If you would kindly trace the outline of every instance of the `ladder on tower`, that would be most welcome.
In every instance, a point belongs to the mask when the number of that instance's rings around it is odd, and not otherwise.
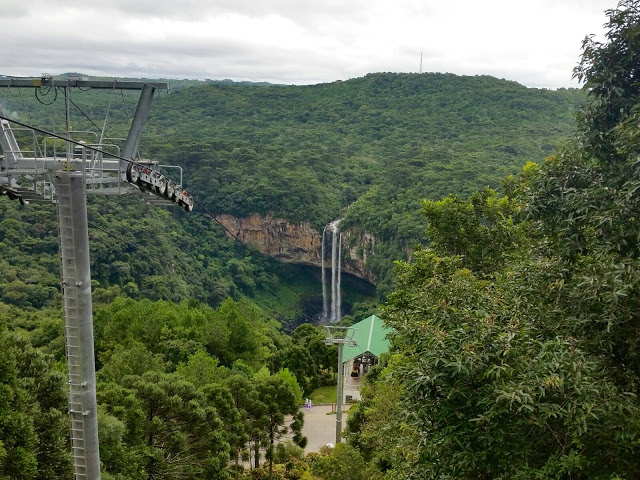
[[[78,313],[78,299],[77,292],[78,282],[74,252],[75,248],[73,233],[73,213],[69,201],[59,203],[59,237],[60,241],[62,288],[65,317],[67,368],[68,366],[69,412],[71,427],[71,445],[72,449],[75,480],[87,480],[87,461],[85,447],[85,421],[86,411],[83,399],[86,382],[84,378],[83,368],[80,361],[82,344],[80,337],[80,325]],[[71,190],[68,177],[63,177],[58,186],[58,196],[70,200]]]

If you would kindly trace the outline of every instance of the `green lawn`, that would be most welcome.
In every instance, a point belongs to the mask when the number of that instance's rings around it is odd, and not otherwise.
[[[309,397],[314,404],[318,404],[335,403],[337,399],[337,385],[329,386],[321,387],[312,392]]]

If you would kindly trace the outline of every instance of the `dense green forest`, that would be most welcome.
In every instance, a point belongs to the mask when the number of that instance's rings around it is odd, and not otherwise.
[[[325,347],[323,330],[308,324],[298,327],[291,336],[282,334],[278,323],[246,304],[227,299],[216,310],[194,301],[180,303],[117,298],[95,309],[94,324],[99,411],[100,447],[103,475],[106,479],[171,478],[228,478],[228,471],[241,457],[252,458],[256,465],[266,459],[257,451],[265,446],[267,461],[276,459],[275,448],[284,433],[292,432],[292,445],[304,446],[307,439],[300,434],[304,419],[298,411],[304,395],[318,387],[335,381],[336,350]],[[0,477],[12,479],[39,478],[71,478],[65,381],[65,356],[61,313],[57,310],[28,311],[0,303],[0,344],[3,352],[0,365]]]
[[[161,210],[132,200],[89,199],[102,477],[108,480],[203,478],[432,479],[637,479],[640,442],[638,305],[640,296],[639,245],[640,72],[640,1],[626,0],[610,16],[606,43],[587,38],[575,75],[586,83],[586,92],[536,90],[493,78],[430,74],[374,74],[351,81],[304,87],[185,82],[170,95],[157,97],[141,155],[184,165],[187,184],[213,213],[268,213],[320,227],[341,215],[346,229],[372,232],[380,241],[370,263],[379,276],[379,291],[389,294],[380,314],[393,329],[391,353],[367,375],[362,400],[349,416],[345,442],[330,452],[303,456],[301,400],[319,386],[335,383],[336,349],[325,346],[323,330],[301,320],[294,307],[319,294],[312,271],[282,266],[239,245],[203,214]],[[59,262],[55,211],[51,206],[23,205],[0,198],[0,478],[69,478],[71,470],[65,383],[66,366],[59,287]],[[2,101],[4,110],[49,129],[61,114],[37,115],[46,106],[10,91]],[[74,130],[95,129],[89,120],[105,114],[111,93],[74,92],[78,110]],[[123,136],[134,97],[123,95],[110,111],[113,137]],[[354,318],[373,307],[353,301]],[[412,247],[412,261],[398,261],[392,284],[392,261],[403,259]],[[292,286],[301,293],[282,294]]]
[[[350,417],[348,438],[352,447],[389,479],[637,479],[640,436],[638,329],[640,231],[639,216],[640,101],[638,59],[640,52],[640,1],[623,1],[619,10],[611,11],[606,43],[585,40],[582,59],[574,72],[589,90],[588,102],[579,114],[576,138],[539,165],[528,164],[519,176],[506,178],[503,195],[487,188],[470,196],[450,195],[439,201],[422,202],[432,244],[415,252],[413,262],[399,264],[398,282],[382,315],[394,330],[392,355],[368,377],[364,400]]]
[[[400,74],[380,73],[343,82],[308,86],[279,86],[177,81],[170,95],[158,94],[142,141],[141,156],[185,167],[185,184],[212,213],[230,213],[241,217],[255,212],[298,221],[309,221],[317,229],[343,215],[342,229],[370,232],[379,240],[369,263],[378,278],[379,291],[382,296],[390,289],[392,260],[405,258],[407,250],[425,240],[426,225],[419,212],[421,198],[437,199],[452,192],[465,195],[485,186],[498,187],[501,178],[518,171],[526,162],[542,160],[572,134],[574,115],[585,94],[578,90],[546,90],[526,88],[516,83],[485,76],[463,77],[450,74]],[[98,131],[108,111],[107,136],[122,139],[137,101],[136,93],[72,91],[72,125],[75,131]],[[63,102],[59,98],[51,105],[41,105],[35,97],[7,89],[3,103],[5,110],[48,130],[62,125],[64,119]],[[55,100],[55,92],[38,96],[44,104]]]
[[[424,241],[426,225],[419,214],[421,198],[436,199],[451,192],[468,194],[486,185],[498,186],[500,179],[515,172],[528,161],[543,159],[566,139],[574,127],[574,114],[584,97],[579,90],[552,91],[529,89],[515,83],[488,77],[461,77],[449,74],[373,74],[359,79],[315,86],[251,87],[212,84],[182,90],[173,95],[161,98],[153,112],[148,146],[151,156],[177,160],[186,166],[191,184],[210,210],[244,216],[252,212],[269,213],[292,220],[308,220],[318,229],[337,217],[344,216],[343,229],[371,232],[380,242],[369,263],[378,276],[381,294],[390,288],[390,259],[404,258],[407,248]],[[152,146],[153,135],[163,135],[163,142]]]
[[[391,259],[405,258],[407,248],[426,241],[426,226],[419,213],[421,198],[436,199],[451,192],[468,194],[486,185],[498,186],[500,179],[515,172],[528,161],[543,159],[566,139],[573,128],[575,111],[584,97],[579,90],[554,91],[529,89],[517,84],[489,77],[461,77],[449,74],[375,74],[346,82],[300,87],[247,87],[213,84],[182,90],[174,95],[160,98],[152,117],[150,135],[163,135],[164,142],[149,147],[150,156],[180,161],[186,166],[191,184],[210,210],[244,216],[252,212],[269,213],[292,220],[308,220],[318,229],[337,217],[344,216],[343,229],[370,232],[381,241],[369,264],[378,277],[382,295],[390,288]]]

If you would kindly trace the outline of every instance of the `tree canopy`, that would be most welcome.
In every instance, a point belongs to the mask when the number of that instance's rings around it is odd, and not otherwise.
[[[577,75],[585,82],[589,100],[579,114],[577,137],[538,167],[528,166],[521,175],[505,181],[505,197],[487,189],[464,200],[456,196],[423,205],[433,243],[415,252],[412,263],[399,263],[397,285],[382,316],[394,328],[392,356],[387,366],[371,379],[350,426],[349,438],[390,478],[519,478],[572,479],[637,478],[640,431],[638,347],[638,228],[635,216],[638,185],[638,67],[640,2],[628,0],[609,12],[607,42],[598,43],[587,37]]]

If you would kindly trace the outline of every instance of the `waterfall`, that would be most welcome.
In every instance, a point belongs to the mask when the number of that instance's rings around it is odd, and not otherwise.
[[[332,230],[332,259],[331,282],[331,302],[331,323],[335,322],[336,314],[336,303],[337,297],[336,290],[336,277],[338,260],[337,255],[337,227],[333,223],[331,224]]]
[[[334,322],[339,322],[341,319],[341,255],[342,239],[342,235],[340,232],[339,236],[338,247],[337,276],[336,289],[336,309],[335,313]]]
[[[341,320],[341,291],[340,287],[341,281],[341,242],[342,236],[338,228],[341,219],[332,222],[323,229],[322,240],[322,280],[323,302],[323,320],[333,323]],[[329,293],[326,284],[325,257],[325,243],[328,235],[326,235],[327,229],[331,232],[331,286],[330,290],[331,300],[331,306],[329,312]]]
[[[326,320],[328,316],[328,302],[326,284],[325,259],[325,241],[326,225],[322,233],[321,257],[322,259],[322,284],[323,306],[323,317],[322,315],[323,320]]]

